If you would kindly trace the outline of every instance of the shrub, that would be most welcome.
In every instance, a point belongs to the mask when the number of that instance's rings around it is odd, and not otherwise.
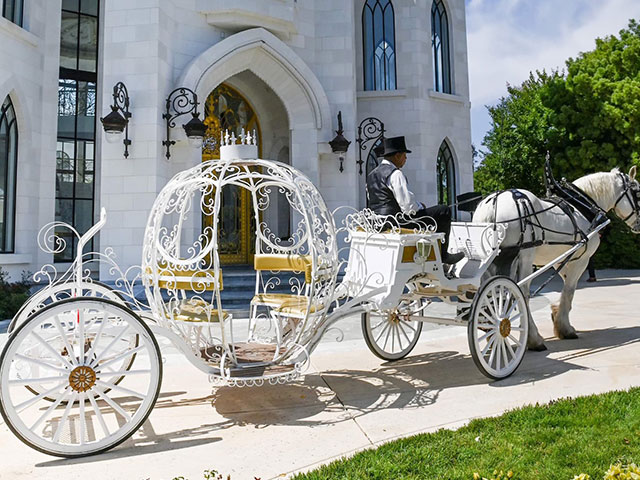
[[[30,283],[28,280],[28,274],[24,272],[20,281],[11,283],[8,280],[8,273],[0,267],[0,320],[12,318],[30,296]]]

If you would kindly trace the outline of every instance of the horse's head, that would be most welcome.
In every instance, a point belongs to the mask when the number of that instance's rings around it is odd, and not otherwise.
[[[615,203],[614,207],[616,215],[624,221],[629,226],[633,233],[640,234],[640,184],[636,178],[636,166],[633,166],[630,170],[628,175],[618,171],[619,180],[618,185],[619,190],[618,197]]]

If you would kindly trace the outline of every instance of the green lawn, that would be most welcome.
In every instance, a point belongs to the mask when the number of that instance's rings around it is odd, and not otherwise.
[[[490,479],[494,470],[513,471],[516,479],[555,480],[570,480],[579,473],[588,473],[593,480],[600,480],[611,464],[618,462],[627,463],[640,460],[640,387],[626,392],[616,392],[553,402],[549,405],[527,407],[511,411],[497,418],[475,420],[457,431],[443,430],[430,434],[424,434],[388,443],[374,450],[364,451],[350,458],[337,461],[309,473],[295,476],[295,480],[340,479],[394,480],[399,479],[443,480],[456,479],[472,480],[474,471]]]

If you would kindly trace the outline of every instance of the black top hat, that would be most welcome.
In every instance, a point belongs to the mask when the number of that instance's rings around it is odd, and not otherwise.
[[[399,153],[411,153],[411,151],[406,148],[405,140],[405,136],[397,136],[399,137],[385,138],[384,141],[384,157],[390,156]]]

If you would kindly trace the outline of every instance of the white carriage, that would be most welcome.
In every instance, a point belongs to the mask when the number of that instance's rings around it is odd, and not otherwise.
[[[340,319],[350,315],[361,315],[364,337],[373,353],[387,361],[405,357],[418,342],[423,321],[467,326],[472,357],[484,375],[498,379],[510,375],[519,365],[525,353],[529,315],[527,301],[517,285],[506,277],[495,277],[481,282],[481,278],[497,254],[504,232],[502,225],[452,224],[452,246],[467,255],[454,271],[445,271],[440,256],[441,235],[428,226],[409,231],[395,227],[367,211],[347,214],[344,227],[338,229],[319,192],[307,177],[288,165],[257,159],[255,142],[244,136],[240,145],[223,138],[222,159],[209,161],[176,175],[159,194],[149,217],[144,238],[142,266],[135,272],[119,272],[110,252],[83,256],[83,247],[106,221],[104,213],[98,224],[78,240],[78,257],[69,271],[32,297],[14,319],[0,361],[0,412],[10,429],[26,444],[51,455],[70,457],[94,454],[110,449],[129,438],[147,419],[159,394],[162,376],[162,359],[156,336],[164,336],[214,382],[242,386],[286,382],[299,377],[323,334]],[[218,257],[218,231],[223,188],[248,190],[254,209],[256,286],[248,320],[236,318],[223,306],[224,271]],[[287,200],[296,229],[289,240],[278,239],[266,221],[269,205],[275,194]],[[111,272],[120,274],[116,290],[91,280],[86,265],[93,260],[111,262]],[[460,306],[454,318],[431,316],[429,306],[438,299]],[[281,270],[291,272],[289,292],[274,292],[274,275]],[[44,231],[44,240],[54,240],[53,250],[64,247],[52,233],[59,223]],[[135,297],[136,280],[144,285],[146,304]],[[344,262],[339,247],[341,234],[346,241]],[[210,219],[202,229],[202,217]]]

